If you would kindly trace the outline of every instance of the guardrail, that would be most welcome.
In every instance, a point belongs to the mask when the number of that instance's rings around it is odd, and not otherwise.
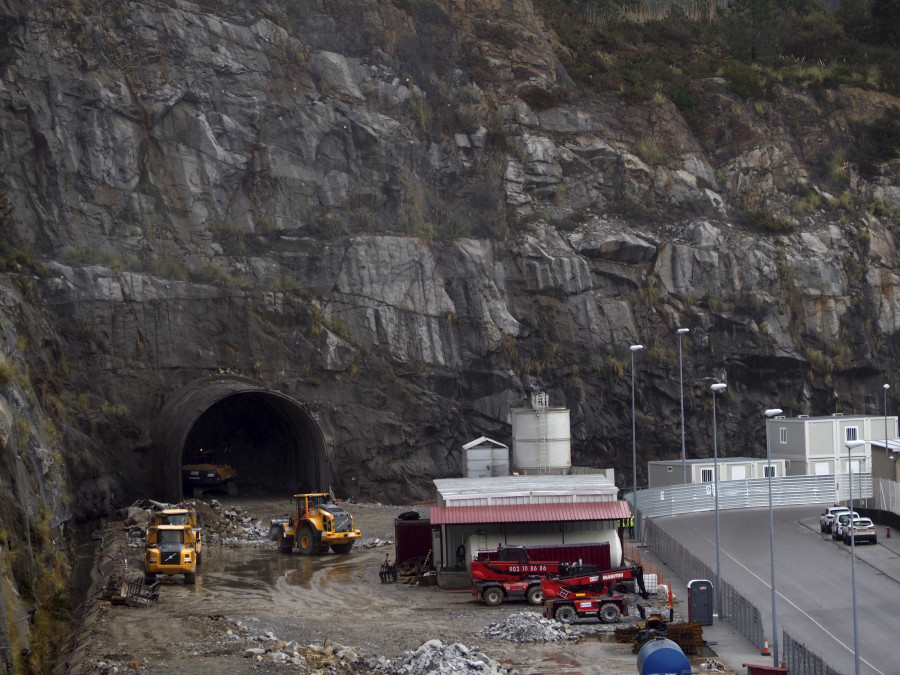
[[[638,503],[637,524],[640,529],[640,519],[706,511],[715,509],[715,483],[697,483],[685,485],[673,485],[637,491]],[[776,506],[835,503],[848,500],[850,489],[849,477],[845,474],[830,474],[819,476],[793,476],[772,478],[772,504]],[[718,481],[719,509],[729,509],[769,507],[768,478]],[[873,482],[871,473],[854,474],[852,489],[854,501],[873,498]],[[633,493],[629,492],[623,498],[633,504]]]

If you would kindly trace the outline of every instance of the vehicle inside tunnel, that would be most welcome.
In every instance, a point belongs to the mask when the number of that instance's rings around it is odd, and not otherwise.
[[[182,492],[187,497],[216,492],[255,495],[276,494],[280,496],[329,488],[323,483],[325,456],[322,434],[314,418],[293,400],[271,391],[254,390],[231,393],[211,403],[200,412],[183,437],[180,461]],[[213,479],[211,471],[218,471],[220,480]]]

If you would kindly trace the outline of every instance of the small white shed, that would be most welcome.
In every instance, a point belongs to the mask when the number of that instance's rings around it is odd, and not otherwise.
[[[465,478],[482,478],[509,475],[509,450],[508,446],[483,436],[468,443],[463,446],[465,461]]]

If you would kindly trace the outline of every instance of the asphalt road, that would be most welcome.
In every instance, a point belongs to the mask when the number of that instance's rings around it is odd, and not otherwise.
[[[826,505],[774,508],[778,635],[785,630],[841,673],[855,674],[852,577],[850,547],[820,532],[818,516]],[[900,648],[897,628],[900,623],[900,532],[887,540],[883,526],[879,528],[878,545],[862,544],[856,546],[856,596],[860,673],[864,675],[897,675],[900,671]],[[762,613],[766,636],[772,635],[769,509],[720,510],[720,554],[723,578],[757,606]],[[715,513],[708,512],[655,519],[657,523],[712,568],[716,568]]]

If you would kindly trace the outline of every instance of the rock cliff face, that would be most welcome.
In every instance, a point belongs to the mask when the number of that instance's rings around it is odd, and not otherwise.
[[[702,141],[665,96],[635,104],[614,93],[587,93],[537,106],[535,92],[558,92],[568,85],[566,48],[548,31],[528,0],[152,1],[6,2],[0,3],[3,261],[0,518],[5,528],[4,553],[55,541],[70,516],[88,520],[133,499],[167,491],[183,450],[163,447],[160,415],[178,392],[205,378],[233,378],[290,398],[324,438],[329,483],[341,494],[395,501],[430,497],[430,478],[460,475],[462,444],[481,435],[510,442],[509,411],[540,389],[571,410],[574,464],[614,468],[621,485],[631,484],[631,343],[647,346],[636,358],[637,445],[641,461],[680,454],[678,327],[691,328],[683,344],[688,455],[710,454],[709,383],[729,383],[719,411],[720,448],[725,455],[760,455],[763,408],[778,406],[790,413],[882,412],[881,383],[891,382],[900,309],[895,231],[900,196],[896,161],[820,178],[827,146],[855,120],[874,118],[900,103],[885,95],[847,88],[833,89],[827,114],[807,93],[781,88],[773,102],[750,106],[717,78],[697,82],[695,94],[713,111]]]

